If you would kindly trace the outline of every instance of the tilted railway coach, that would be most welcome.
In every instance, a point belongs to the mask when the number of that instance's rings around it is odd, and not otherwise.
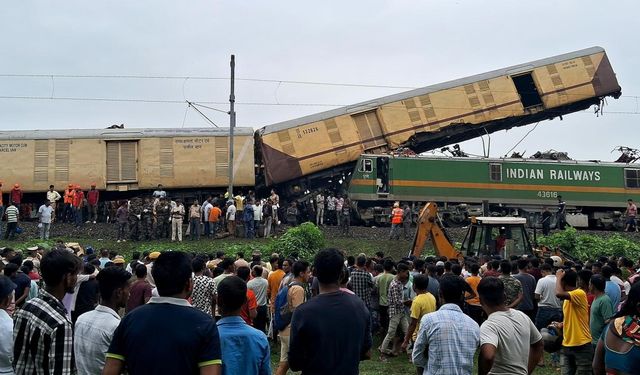
[[[559,161],[534,159],[496,158],[396,157],[388,155],[362,155],[353,171],[349,189],[350,198],[359,202],[359,207],[363,209],[367,206],[366,202],[394,201],[413,202],[433,201],[456,204],[477,204],[486,201],[496,210],[507,210],[499,213],[512,213],[515,208],[523,217],[527,211],[535,216],[546,206],[554,213],[560,196],[571,210],[585,214],[591,227],[606,227],[615,221],[612,214],[625,208],[627,199],[640,200],[640,165],[620,163],[582,162],[570,160]]]
[[[228,185],[229,149],[229,129],[195,128],[177,129],[121,129],[0,131],[0,152],[2,163],[0,178],[5,184],[5,191],[17,182],[25,193],[46,191],[51,183],[60,190],[71,184],[77,184],[86,190],[92,182],[96,184],[97,189],[109,192],[124,192],[153,189],[160,183],[170,189],[224,188]],[[236,128],[234,136],[234,183],[239,186],[253,186],[255,182],[253,128]]]
[[[263,127],[256,132],[257,146],[260,152],[256,153],[262,160],[266,185],[280,185],[293,190],[304,191],[323,187],[331,179],[352,169],[355,162],[362,153],[382,153],[405,146],[418,153],[497,131],[525,125],[585,109],[593,105],[599,105],[605,96],[620,97],[621,90],[604,49],[593,47],[582,50],[418,89]]]

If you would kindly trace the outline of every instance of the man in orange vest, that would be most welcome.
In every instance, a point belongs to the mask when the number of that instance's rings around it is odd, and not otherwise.
[[[209,237],[215,237],[219,229],[219,223],[222,212],[219,207],[219,203],[217,201],[210,210],[207,220],[209,222],[209,226],[210,230]]]
[[[60,211],[62,211],[62,221],[65,222],[70,221],[68,222],[73,222],[73,199],[75,194],[74,185],[70,183],[65,191],[63,200],[64,204],[64,208]]]
[[[393,206],[394,207],[391,214],[391,222],[392,226],[389,238],[390,240],[394,239],[399,241],[400,235],[400,230],[402,226],[403,218],[403,211],[400,207],[399,202],[395,202]]]

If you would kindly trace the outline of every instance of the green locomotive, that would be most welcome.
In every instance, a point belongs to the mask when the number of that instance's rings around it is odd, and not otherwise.
[[[364,221],[385,222],[386,208],[380,206],[380,202],[395,201],[422,203],[428,200],[445,203],[444,218],[448,224],[464,224],[469,216],[476,216],[482,213],[481,203],[488,202],[491,215],[513,215],[528,217],[530,226],[538,223],[541,211],[546,207],[555,212],[560,196],[566,203],[568,223],[580,227],[621,228],[627,199],[640,200],[640,167],[635,164],[506,158],[405,157],[363,154],[359,159],[350,179],[349,192],[351,199],[358,202],[358,210]]]

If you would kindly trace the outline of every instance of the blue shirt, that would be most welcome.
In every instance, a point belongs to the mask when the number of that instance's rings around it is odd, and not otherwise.
[[[222,366],[222,375],[229,375],[242,374],[245,375],[271,375],[270,358],[270,348],[267,338],[264,333],[250,326],[239,316],[223,317],[217,323],[220,340],[222,355],[224,359]]]
[[[621,290],[619,286],[619,285],[614,282],[609,280],[610,281],[606,281],[605,290],[605,294],[611,299],[613,310],[614,312],[618,311],[617,307],[620,302],[621,296]]]
[[[449,303],[442,306],[438,311],[424,315],[420,324],[420,329],[415,342],[412,357],[414,365],[425,369],[424,374],[471,375],[474,362],[474,355],[480,342],[480,328],[477,323],[463,313],[459,306]]]

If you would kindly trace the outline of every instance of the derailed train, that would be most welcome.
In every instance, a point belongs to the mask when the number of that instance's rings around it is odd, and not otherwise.
[[[254,132],[251,128],[237,128],[234,150],[234,184],[245,187],[276,187],[282,195],[289,196],[324,188],[352,171],[358,157],[364,153],[383,153],[405,146],[418,153],[497,131],[557,117],[601,104],[605,96],[620,97],[621,91],[604,49],[593,47],[586,49],[377,99],[263,127]],[[151,189],[162,183],[166,189],[210,191],[223,191],[228,183],[228,129],[110,129],[102,130],[0,131],[0,178],[7,186],[18,182],[25,192],[43,192],[51,183],[60,188],[70,183],[86,186],[95,181],[98,189],[110,192],[132,192]]]

